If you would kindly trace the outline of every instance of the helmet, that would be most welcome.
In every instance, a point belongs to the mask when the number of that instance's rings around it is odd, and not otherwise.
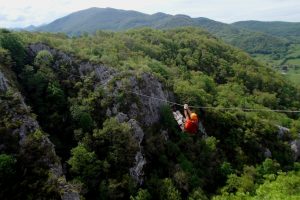
[[[198,118],[197,114],[195,113],[191,113],[190,117],[191,117],[192,120],[197,120]]]

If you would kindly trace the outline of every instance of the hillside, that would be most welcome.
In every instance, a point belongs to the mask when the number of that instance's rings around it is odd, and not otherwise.
[[[252,21],[238,22],[231,24],[222,23],[204,17],[194,18],[184,15],[170,15],[163,13],[158,13],[150,15],[134,11],[121,10],[110,8],[90,8],[90,9],[79,11],[57,20],[47,25],[34,29],[35,31],[50,32],[63,32],[69,35],[79,35],[85,33],[94,33],[98,30],[120,31],[144,27],[149,27],[159,29],[170,29],[178,27],[183,27],[190,26],[203,28],[226,42],[239,48],[251,54],[256,60],[276,69],[281,72],[287,73],[289,79],[298,85],[300,78],[300,53],[299,55],[300,48],[299,23],[277,22],[264,22]]]
[[[238,22],[231,24],[235,27],[240,28],[244,28],[249,30],[262,32],[267,34],[271,34],[281,38],[288,41],[289,45],[287,47],[287,51],[280,53],[282,54],[276,55],[260,54],[254,55],[256,59],[269,65],[274,67],[279,70],[285,72],[291,80],[297,84],[300,84],[300,23],[284,22],[270,22],[248,21],[241,21],[243,22]]]
[[[111,8],[90,8],[90,9],[79,11],[57,20],[47,25],[37,28],[36,31],[49,32],[63,32],[69,35],[79,35],[86,32],[89,33],[94,33],[98,30],[103,30],[118,31],[144,27],[148,27],[160,29],[167,29],[179,27],[192,26],[200,27],[207,30],[216,36],[221,38],[227,42],[241,48],[250,53],[259,53],[276,54],[286,52],[287,48],[287,41],[264,33],[259,33],[239,28],[223,23],[201,17],[199,18],[194,18],[184,15],[170,15],[162,13],[157,13],[152,15],[144,14],[139,12],[133,11],[120,10]]]
[[[0,119],[0,131],[5,137],[0,138],[0,199],[71,199],[79,199],[78,192],[85,199],[198,199],[258,199],[266,193],[274,199],[279,196],[292,199],[299,196],[299,149],[300,113],[288,113],[274,112],[270,110],[300,110],[300,90],[276,71],[257,62],[244,52],[225,43],[208,32],[195,28],[180,28],[169,30],[144,29],[121,32],[107,32],[99,31],[93,35],[70,38],[62,34],[20,32],[15,34],[5,30],[0,31],[0,112],[5,114]],[[181,106],[169,105],[167,101],[210,108],[193,109],[199,116],[204,129],[199,135],[192,136],[181,131],[173,118],[172,109],[183,110]],[[62,166],[61,178],[52,175],[51,170],[53,163]],[[27,137],[25,145],[20,145],[19,141],[25,129]],[[28,118],[35,121],[35,129],[28,128]],[[263,111],[247,112],[247,108],[258,109]],[[232,110],[224,110],[223,107],[237,107]],[[21,108],[28,104],[27,111]],[[18,101],[11,101],[16,95]]]
[[[271,22],[251,21],[241,21],[239,22],[233,23],[232,25],[239,28],[243,28],[255,31],[267,33],[268,34],[277,36],[282,37],[289,37],[291,38],[300,36],[300,23],[290,22]]]

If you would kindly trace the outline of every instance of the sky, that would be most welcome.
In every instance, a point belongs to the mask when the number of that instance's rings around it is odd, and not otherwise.
[[[134,0],[0,0],[0,27],[12,28],[21,27],[25,27],[31,25],[40,25],[50,23],[56,19],[77,11],[93,7],[99,7],[104,8],[108,7],[129,10],[134,10],[150,14],[153,14],[157,12],[163,12],[169,14],[185,14],[194,17],[205,17],[222,22],[229,23],[245,20],[276,21],[281,21],[300,22],[300,0],[152,0],[148,1]]]

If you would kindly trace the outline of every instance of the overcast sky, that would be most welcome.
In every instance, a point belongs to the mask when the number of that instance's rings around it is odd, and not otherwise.
[[[0,27],[5,27],[9,28],[14,27],[24,27],[30,25],[39,25],[50,22],[58,18],[76,11],[92,7],[109,7],[130,10],[135,10],[150,14],[158,12],[164,12],[170,14],[185,14],[194,17],[205,17],[224,22],[229,23],[237,21],[246,20],[277,21],[283,21],[300,22],[300,0],[151,0],[147,1],[137,0],[0,0]]]

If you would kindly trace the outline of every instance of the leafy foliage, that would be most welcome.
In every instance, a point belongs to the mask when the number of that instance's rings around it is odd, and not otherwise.
[[[255,61],[247,54],[225,43],[206,32],[196,28],[181,28],[170,30],[155,30],[147,28],[116,33],[99,31],[93,36],[87,35],[71,38],[61,34],[37,33],[22,32],[17,35],[26,45],[41,42],[49,46],[52,51],[41,51],[27,57],[27,65],[23,65],[20,72],[15,70],[27,102],[32,108],[43,130],[47,132],[56,146],[56,150],[65,165],[67,179],[82,185],[82,195],[88,199],[208,199],[219,191],[220,195],[216,199],[252,198],[259,194],[259,188],[264,191],[277,186],[273,181],[282,174],[296,176],[297,172],[289,142],[297,137],[299,130],[299,115],[295,113],[286,114],[271,112],[271,109],[299,109],[300,90],[274,70]],[[140,107],[140,98],[129,94],[119,88],[131,89],[136,86],[142,87],[142,80],[144,74],[149,74],[159,81],[164,89],[180,104],[187,103],[197,106],[210,107],[205,109],[195,109],[209,136],[204,138],[198,135],[194,137],[181,133],[174,120],[170,106],[163,106],[159,117],[160,121],[152,126],[140,123],[144,136],[143,142],[139,143],[134,126],[126,119],[133,111],[128,109],[130,104],[137,105],[136,121],[140,122],[150,111]],[[4,150],[6,155],[16,155],[17,174],[22,174],[28,168],[34,173],[25,175],[16,188],[28,191],[29,198],[39,188],[38,194],[41,198],[45,196],[55,198],[57,194],[57,182],[44,183],[49,179],[49,166],[40,158],[45,156],[54,162],[56,158],[47,146],[41,146],[46,137],[41,131],[35,131],[26,140],[21,157],[13,144]],[[100,84],[96,72],[87,72],[79,68],[78,63],[86,63],[109,67],[118,74],[106,84]],[[0,105],[5,117],[0,119],[0,133],[4,135],[4,143],[19,141],[10,134],[17,123],[12,122],[7,107]],[[130,171],[137,161],[140,147],[147,162],[143,169],[145,182],[141,185],[134,180]],[[71,62],[66,63],[54,53],[55,49],[73,56]],[[252,108],[268,110],[261,112],[247,112],[242,109],[223,110],[224,107]],[[278,126],[290,127],[290,133],[281,137],[278,133]],[[128,114],[123,120],[119,119],[122,114],[115,111],[113,105],[117,105],[124,114]],[[11,52],[3,48],[0,52],[3,58],[8,58]],[[266,148],[272,153],[272,159],[265,159]],[[18,108],[11,103],[8,108]],[[296,189],[293,195],[298,195]],[[289,181],[293,185],[298,183]]]
[[[287,173],[278,172],[274,171],[273,172],[269,171],[264,177],[261,184],[258,185],[256,182],[262,174],[257,173],[257,171],[252,167],[250,171],[253,171],[249,174],[249,168],[245,168],[246,171],[244,173],[240,178],[235,175],[230,175],[226,186],[223,188],[222,195],[214,197],[213,200],[226,199],[230,200],[239,199],[252,200],[268,198],[266,199],[299,199],[300,191],[298,186],[300,180],[299,176],[299,172],[296,167],[296,171],[291,171]],[[272,162],[271,160],[265,160],[264,167]],[[252,176],[256,174],[256,177]],[[242,184],[239,186],[236,184]],[[232,190],[233,189],[238,189],[236,190]],[[228,190],[230,188],[231,190]]]
[[[25,54],[25,50],[23,45],[20,40],[16,34],[4,29],[0,29],[0,47],[1,47],[8,50],[10,52],[11,56],[15,63],[14,69],[19,72],[20,72],[20,68],[21,68],[24,62]]]

